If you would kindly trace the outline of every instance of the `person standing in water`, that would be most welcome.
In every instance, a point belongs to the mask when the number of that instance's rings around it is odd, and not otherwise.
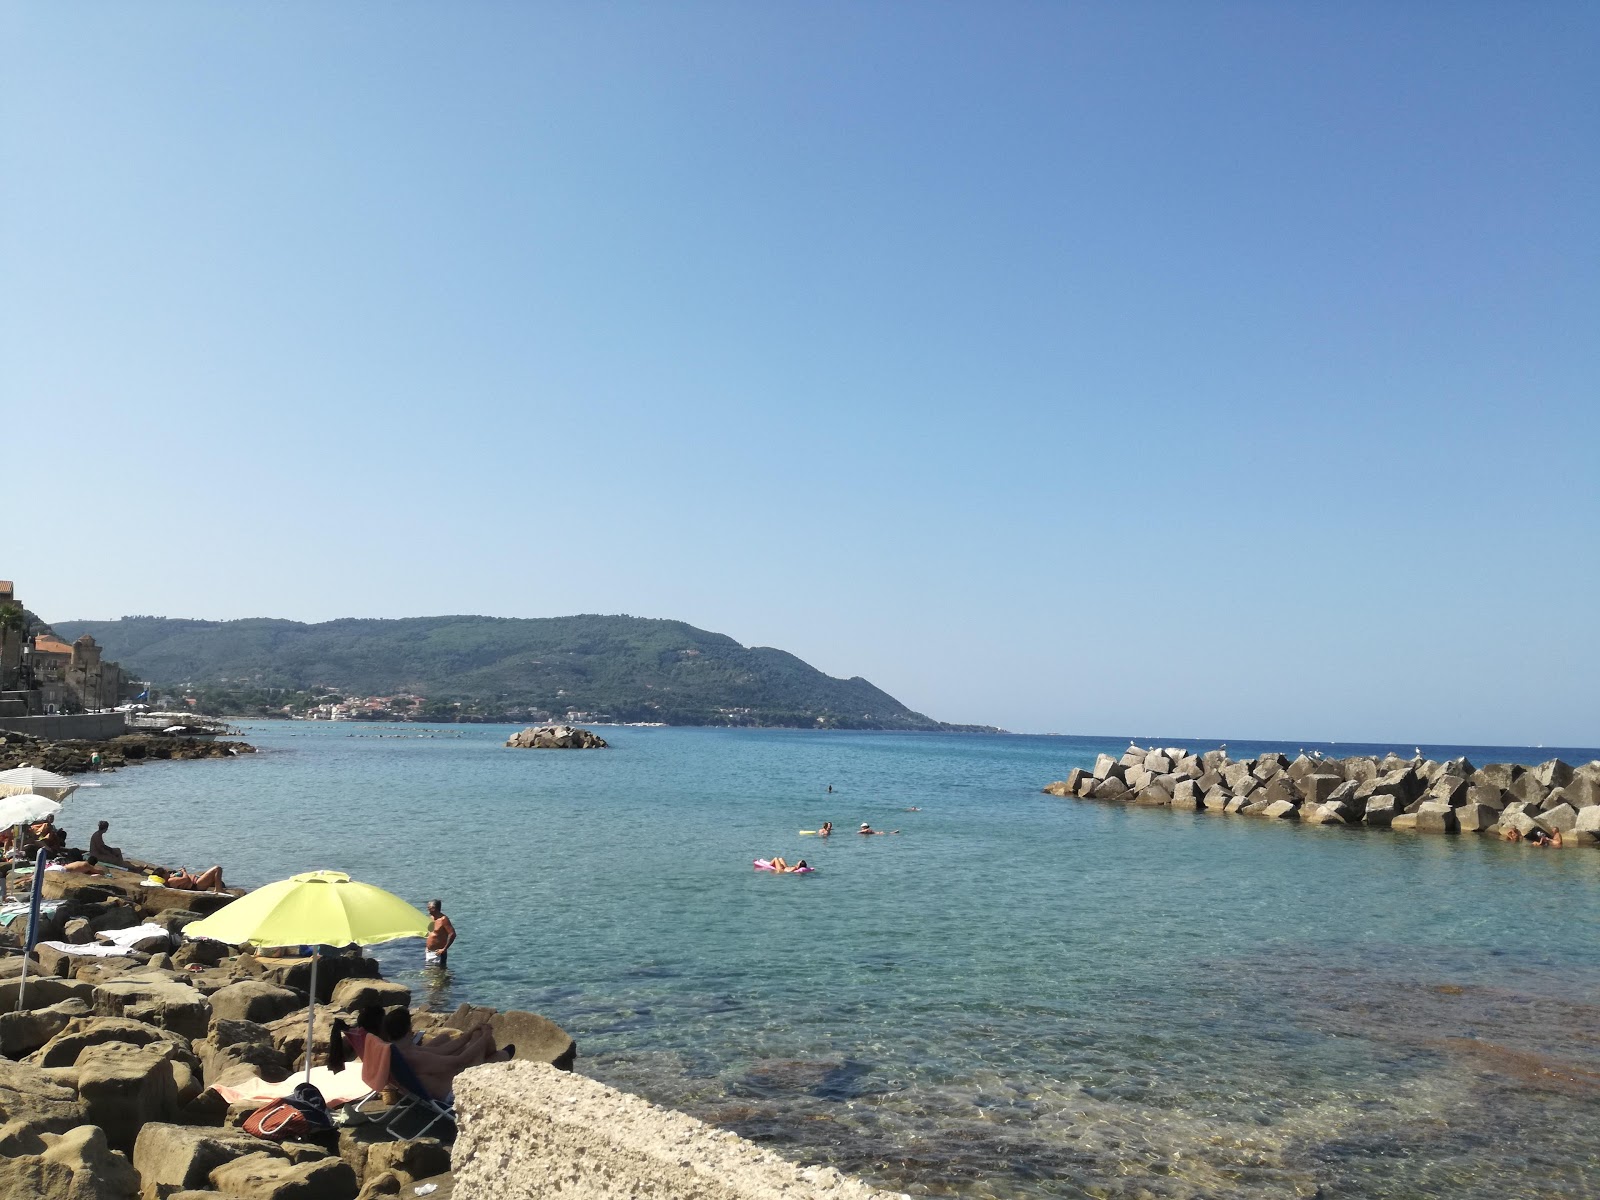
[[[428,902],[427,911],[430,921],[429,929],[425,943],[425,966],[447,970],[448,951],[458,936],[449,918],[443,913],[441,900],[433,899]]]

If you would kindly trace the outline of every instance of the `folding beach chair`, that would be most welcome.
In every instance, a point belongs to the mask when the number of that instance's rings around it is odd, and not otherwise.
[[[400,1046],[389,1046],[389,1086],[400,1092],[401,1098],[379,1123],[383,1130],[398,1141],[403,1137],[396,1129],[397,1122],[403,1117],[412,1113],[429,1118],[420,1130],[404,1135],[406,1139],[421,1138],[441,1120],[456,1121],[452,1095],[441,1101],[432,1098],[405,1059]]]

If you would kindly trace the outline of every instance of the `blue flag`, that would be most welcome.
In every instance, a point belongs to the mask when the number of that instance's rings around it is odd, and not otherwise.
[[[25,956],[34,949],[37,939],[42,897],[42,886],[47,860],[47,851],[42,847],[38,852],[32,884],[29,913],[24,950]]]

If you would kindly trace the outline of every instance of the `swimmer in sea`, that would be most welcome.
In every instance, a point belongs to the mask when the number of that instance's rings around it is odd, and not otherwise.
[[[817,836],[826,837],[831,835],[833,826],[831,821],[825,821],[817,831]]]
[[[858,830],[858,834],[865,836],[881,836],[900,833],[900,830],[888,831],[880,831],[871,828],[869,823],[863,822]]]

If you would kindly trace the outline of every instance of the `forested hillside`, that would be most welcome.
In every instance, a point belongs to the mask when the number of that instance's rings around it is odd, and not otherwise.
[[[63,621],[53,626],[67,641],[88,632],[131,672],[160,684],[248,690],[279,688],[300,692],[319,687],[362,696],[409,692],[436,700],[472,701],[476,712],[512,714],[527,709],[560,714],[573,710],[623,721],[916,730],[950,728],[910,709],[862,678],[834,679],[780,649],[742,646],[731,638],[675,621],[619,616],[584,616],[527,619],[451,616],[391,620],[349,619],[313,624],[271,619],[216,622],[139,616],[112,621]]]

